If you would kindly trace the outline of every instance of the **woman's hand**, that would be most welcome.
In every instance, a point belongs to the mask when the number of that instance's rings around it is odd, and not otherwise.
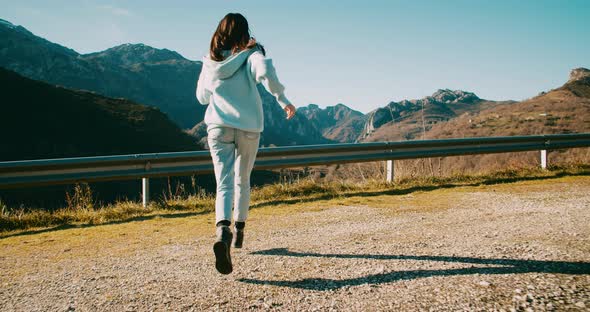
[[[284,109],[287,114],[287,115],[286,119],[290,119],[295,115],[296,109],[292,104],[288,104]]]

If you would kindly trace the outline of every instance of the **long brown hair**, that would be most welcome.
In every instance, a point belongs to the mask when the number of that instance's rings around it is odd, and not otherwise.
[[[224,50],[229,50],[233,53],[246,49],[257,47],[265,54],[265,50],[261,44],[257,43],[255,39],[251,37],[248,23],[245,17],[239,13],[229,13],[221,20],[211,40],[210,47],[210,59],[217,61],[222,61],[224,58],[222,52]]]

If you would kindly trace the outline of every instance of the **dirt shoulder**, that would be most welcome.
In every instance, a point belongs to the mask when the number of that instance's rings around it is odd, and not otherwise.
[[[212,214],[183,213],[147,217],[139,221],[73,228],[48,230],[0,239],[0,311],[95,310],[243,310],[247,309],[308,310],[511,310],[588,310],[590,302],[590,177],[579,176],[493,185],[456,187],[412,192],[402,195],[360,192],[355,196],[329,200],[267,206],[252,210],[246,233],[245,249],[233,250],[234,272],[228,276],[219,275],[214,269],[211,248],[214,232]]]

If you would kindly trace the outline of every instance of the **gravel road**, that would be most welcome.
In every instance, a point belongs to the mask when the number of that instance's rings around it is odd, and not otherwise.
[[[590,177],[566,177],[564,178],[482,186],[472,186],[413,192],[404,195],[362,194],[342,201],[338,200],[276,205],[253,209],[248,223],[244,249],[232,251],[235,272],[227,276],[219,275],[213,267],[212,248],[214,233],[211,214],[177,214],[115,224],[34,232],[0,239],[0,311],[150,311],[253,310],[370,311],[377,310],[400,311],[590,311]]]

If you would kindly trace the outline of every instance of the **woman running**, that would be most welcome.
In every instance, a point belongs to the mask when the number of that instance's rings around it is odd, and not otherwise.
[[[204,121],[207,126],[208,143],[213,162],[216,181],[216,199],[215,203],[216,221],[216,239],[213,248],[216,259],[216,269],[223,274],[232,273],[232,265],[229,247],[242,248],[245,224],[248,215],[250,196],[250,177],[257,153],[261,134],[264,128],[263,108],[261,98],[256,87],[257,83],[263,83],[287,114],[287,119],[291,119],[295,114],[296,109],[284,95],[284,86],[279,82],[271,60],[265,57],[265,49],[251,37],[247,20],[244,16],[238,13],[229,13],[221,20],[211,40],[209,55],[203,57],[203,64],[197,85],[196,93],[198,101],[204,105],[209,104],[205,114]],[[233,209],[234,233],[230,229]]]

